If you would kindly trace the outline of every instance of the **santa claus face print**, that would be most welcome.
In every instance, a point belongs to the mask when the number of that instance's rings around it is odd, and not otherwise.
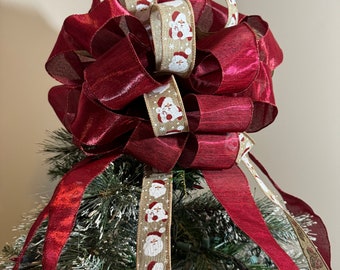
[[[154,181],[149,189],[149,195],[155,198],[158,198],[166,194],[166,188],[163,181]]]
[[[188,22],[187,21],[186,15],[177,11],[175,11],[172,15],[172,20],[169,24],[170,28],[169,33],[170,37],[174,40],[182,40],[186,39],[191,40],[193,36],[192,30]]]
[[[156,108],[156,113],[158,114],[158,118],[159,122],[164,123],[166,123],[170,121],[174,121],[175,119],[179,119],[184,116],[179,107],[175,105],[173,99],[170,97],[161,97],[158,101],[158,108]]]
[[[158,202],[154,202],[149,205],[149,209],[146,210],[145,220],[149,223],[153,222],[157,222],[161,221],[165,222],[168,218],[168,213],[164,210],[163,205],[163,204]]]
[[[189,66],[187,59],[181,55],[174,55],[171,62],[168,67],[171,71],[182,73],[186,72],[188,70]]]
[[[150,234],[152,235],[147,236],[146,240],[143,246],[144,253],[146,256],[150,256],[150,257],[158,255],[163,249],[163,242],[160,236],[154,234]]]

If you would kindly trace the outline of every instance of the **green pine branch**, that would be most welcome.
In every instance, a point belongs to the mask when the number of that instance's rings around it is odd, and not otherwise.
[[[136,245],[138,221],[138,210],[144,168],[143,164],[129,156],[123,156],[110,164],[106,170],[89,185],[83,197],[74,228],[64,249],[59,260],[58,269],[93,269],[97,270],[118,269],[130,270],[135,269],[136,259]],[[172,269],[177,270],[196,269],[215,270],[238,269],[276,269],[266,254],[241,231],[232,221],[229,216],[207,188],[201,189],[206,185],[199,171],[195,170],[187,170],[176,167],[173,172],[173,187],[172,250]],[[59,130],[51,134],[50,140],[45,141],[43,150],[50,155],[48,161],[51,166],[50,174],[54,179],[59,177],[85,156],[73,145],[71,135],[64,130]],[[295,234],[289,223],[281,212],[266,199],[257,201],[259,207],[273,235],[284,248],[297,250],[294,259],[302,270],[304,262],[299,252]],[[41,256],[47,222],[43,222],[25,256],[21,269],[41,269]],[[5,269],[12,264],[8,259],[17,256],[23,244],[24,236],[19,236],[15,243],[4,247],[0,264],[0,269]],[[310,224],[307,216],[298,219],[306,225]],[[30,222],[24,222],[23,227],[29,228]],[[30,221],[35,219],[30,215]]]

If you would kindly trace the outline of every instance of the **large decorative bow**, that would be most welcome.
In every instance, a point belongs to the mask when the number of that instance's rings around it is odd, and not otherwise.
[[[177,164],[183,167],[200,169],[213,193],[237,225],[255,241],[272,259],[279,269],[297,269],[296,265],[274,240],[253,200],[246,178],[236,163],[239,147],[239,132],[256,132],[273,122],[277,114],[272,87],[271,77],[274,69],[282,60],[282,53],[266,23],[258,16],[240,16],[239,23],[233,27],[225,28],[228,18],[228,9],[214,2],[197,0],[191,1],[197,40],[194,49],[173,53],[181,64],[187,60],[189,55],[196,56],[190,71],[181,76],[181,70],[177,68],[163,72],[155,65],[155,35],[152,41],[143,21],[128,10],[115,0],[94,1],[88,14],[70,16],[65,21],[55,46],[46,65],[47,72],[63,84],[50,89],[49,100],[61,122],[73,134],[74,142],[89,156],[65,175],[57,187],[51,200],[33,225],[15,268],[16,270],[30,241],[43,219],[48,218],[48,228],[44,245],[43,268],[49,270],[55,269],[62,249],[72,229],[83,194],[89,183],[120,155],[128,154],[162,172],[168,172]],[[189,133],[175,125],[168,136],[156,136],[150,118],[144,97],[156,89],[158,94],[154,106],[154,114],[160,123],[178,120],[186,114]],[[178,107],[168,96],[162,94],[174,78],[185,108]],[[329,252],[325,243],[318,247],[329,266]],[[177,38],[190,40],[195,37],[178,32],[168,24],[172,34],[176,31]],[[174,23],[179,14],[173,14]]]

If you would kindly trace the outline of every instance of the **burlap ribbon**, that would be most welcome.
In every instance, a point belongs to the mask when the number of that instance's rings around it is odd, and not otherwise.
[[[137,269],[162,269],[171,270],[171,224],[172,202],[172,174],[153,171],[150,168],[146,170],[144,179],[139,207],[139,220],[137,242]]]
[[[145,28],[150,23],[153,40],[156,69],[160,74],[174,74],[185,78],[191,73],[194,66],[196,49],[195,42],[195,27],[192,7],[189,1],[177,0],[158,4],[152,2],[141,13],[136,10],[135,15],[143,17]],[[172,174],[159,173],[147,171],[143,181],[143,185],[139,209],[140,209],[137,239],[137,269],[171,269],[171,218],[172,196]],[[144,94],[144,98],[150,120],[155,136],[164,136],[189,131],[188,123],[181,95],[174,76],[172,75],[168,83],[148,93]],[[146,19],[145,14],[150,12],[150,20]],[[138,7],[139,3],[137,0],[132,6]]]

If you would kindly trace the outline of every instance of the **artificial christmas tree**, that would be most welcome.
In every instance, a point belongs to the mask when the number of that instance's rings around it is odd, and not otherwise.
[[[138,2],[94,1],[89,14],[71,16],[66,21],[46,66],[49,73],[63,84],[51,89],[48,99],[68,131],[59,131],[52,137],[58,144],[47,145],[46,150],[57,154],[51,158],[53,176],[63,176],[51,200],[38,216],[16,261],[15,268],[77,269],[266,269],[276,267],[280,269],[329,269],[329,245],[322,222],[305,203],[294,197],[281,191],[254,157],[247,155],[253,143],[244,132],[255,132],[265,127],[275,119],[277,111],[272,90],[271,76],[274,69],[282,60],[282,54],[266,23],[260,17],[239,15],[234,1],[227,1],[228,9],[214,2],[197,1]],[[250,174],[263,190],[267,198],[254,201],[248,182],[240,167],[241,162],[249,169]],[[253,161],[273,183],[287,204],[288,211],[282,201],[267,188],[254,168]],[[317,249],[305,233],[310,230],[318,234]]]

